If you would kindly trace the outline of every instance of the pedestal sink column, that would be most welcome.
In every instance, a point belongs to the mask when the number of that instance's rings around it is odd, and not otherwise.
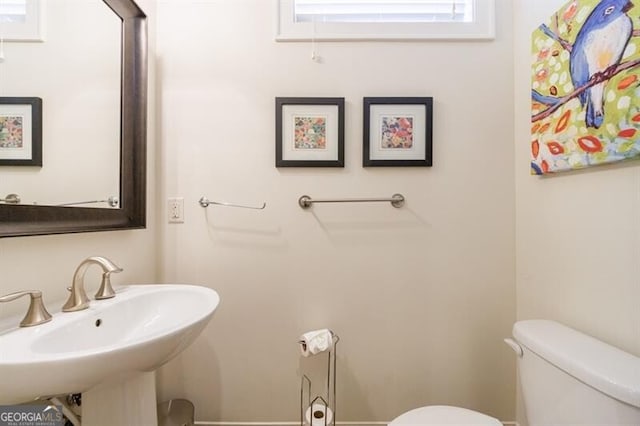
[[[82,394],[82,426],[111,426],[115,425],[124,426],[157,426],[157,411],[155,377],[155,372],[148,373],[137,373],[103,383],[92,389]]]

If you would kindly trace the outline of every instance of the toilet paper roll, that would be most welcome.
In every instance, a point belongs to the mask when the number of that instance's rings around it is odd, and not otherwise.
[[[306,357],[330,350],[332,349],[333,341],[333,333],[328,329],[321,329],[319,330],[309,331],[300,336],[299,341],[301,354]]]
[[[305,413],[305,424],[312,426],[321,426],[330,425],[333,419],[333,413],[331,409],[322,403],[315,403],[310,407],[308,407]]]

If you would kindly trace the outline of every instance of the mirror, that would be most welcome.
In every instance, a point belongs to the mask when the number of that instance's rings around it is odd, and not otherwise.
[[[6,28],[5,20],[20,21],[16,17],[18,10],[11,14],[11,5],[26,4],[26,0],[0,0],[0,38],[13,40],[4,44],[4,59],[0,64],[0,197],[5,199],[7,194],[18,194],[21,204],[54,205],[77,205],[85,207],[109,208],[108,202],[87,202],[119,197],[121,46],[121,19],[101,0],[46,0],[34,5],[46,24],[45,42],[22,42]],[[36,159],[29,155],[30,147],[38,147]],[[37,123],[40,129],[37,135],[32,129]],[[25,7],[22,17],[30,18]]]
[[[106,182],[104,197],[115,195],[119,202],[119,208],[106,208],[55,206],[0,203],[0,237],[113,230],[132,228],[144,228],[146,212],[146,133],[147,63],[146,16],[133,0],[103,0],[106,11],[112,10],[120,24],[116,30],[121,39],[118,45],[120,53],[119,74],[119,108],[115,108],[116,118],[100,122],[116,123],[115,130],[104,130],[105,125],[82,121],[76,124],[78,128],[99,128],[97,135],[105,135],[116,141],[106,151],[102,145],[91,145],[90,159],[77,161],[87,170],[95,169],[96,165],[91,163],[102,154],[115,156],[116,170],[112,178],[85,178],[95,182],[96,187]],[[74,171],[63,186],[73,185],[74,180],[85,179],[81,174],[76,176]],[[43,121],[47,119],[47,103],[43,101]],[[84,144],[95,142],[93,137],[85,137]],[[86,81],[86,90],[90,91],[96,88]],[[75,52],[60,52],[62,58]],[[97,107],[93,115],[111,115],[101,114]],[[69,198],[67,202],[84,201]],[[1,199],[9,194],[0,194]],[[65,201],[58,195],[57,200]],[[69,195],[73,198],[79,195]]]

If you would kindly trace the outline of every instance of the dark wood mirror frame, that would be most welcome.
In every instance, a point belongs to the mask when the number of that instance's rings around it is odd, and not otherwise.
[[[120,161],[120,208],[114,209],[0,204],[0,237],[8,237],[101,231],[142,228],[146,226],[146,126],[147,104],[147,25],[146,16],[133,0],[103,0],[105,4],[119,16],[122,21],[122,51]]]

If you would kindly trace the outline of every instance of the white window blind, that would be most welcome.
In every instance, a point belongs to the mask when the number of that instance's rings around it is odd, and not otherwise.
[[[26,0],[0,0],[0,23],[19,22],[25,23],[26,19],[27,7]]]
[[[366,22],[459,22],[473,22],[474,0],[343,0],[294,0],[295,22],[345,22],[349,23]]]
[[[278,20],[276,40],[287,41],[330,40],[334,41],[355,40],[404,40],[427,39],[494,39],[494,16],[495,0],[278,0]]]

